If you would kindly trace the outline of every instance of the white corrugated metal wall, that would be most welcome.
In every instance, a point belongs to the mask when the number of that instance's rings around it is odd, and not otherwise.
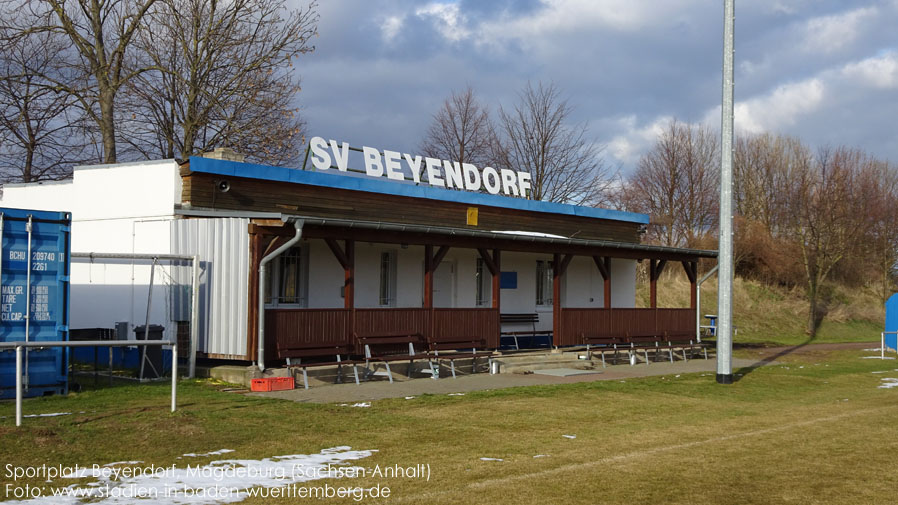
[[[248,219],[240,218],[193,218],[172,220],[171,231],[172,254],[199,254],[201,263],[200,314],[200,340],[197,351],[239,358],[246,356],[247,338],[249,247]],[[182,269],[182,276],[188,269]]]

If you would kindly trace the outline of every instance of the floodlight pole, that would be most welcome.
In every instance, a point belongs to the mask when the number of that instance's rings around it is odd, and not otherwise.
[[[734,274],[733,243],[733,135],[734,113],[734,0],[725,0],[724,25],[723,78],[721,133],[720,215],[719,248],[718,252],[719,272],[717,347],[717,382],[721,384],[732,384],[732,289]]]

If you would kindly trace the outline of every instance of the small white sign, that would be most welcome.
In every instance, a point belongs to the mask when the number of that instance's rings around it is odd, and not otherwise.
[[[531,175],[527,172],[487,167],[480,169],[472,164],[455,162],[385,150],[381,153],[379,149],[363,146],[362,151],[365,168],[365,174],[371,177],[384,177],[399,181],[405,180],[403,164],[411,175],[414,183],[425,183],[435,187],[476,191],[485,190],[491,194],[503,194],[510,196],[526,197],[531,188]],[[338,143],[334,140],[326,140],[320,137],[313,137],[310,142],[311,156],[312,162],[316,169],[325,171],[334,166],[341,172],[347,172],[350,147],[347,142]]]

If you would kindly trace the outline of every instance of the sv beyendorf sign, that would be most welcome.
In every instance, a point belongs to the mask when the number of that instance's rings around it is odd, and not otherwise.
[[[472,164],[455,162],[385,150],[381,153],[377,148],[362,147],[361,151],[363,156],[366,175],[372,177],[386,177],[391,180],[402,181],[406,180],[404,169],[408,171],[416,184],[428,184],[435,187],[473,191],[485,190],[491,194],[504,194],[508,196],[526,197],[531,188],[531,178],[529,173],[507,169],[496,169],[492,167],[479,168]],[[315,169],[326,171],[334,166],[343,173],[348,170],[350,145],[345,142],[339,144],[334,140],[326,140],[320,137],[313,137],[310,141],[311,159]]]

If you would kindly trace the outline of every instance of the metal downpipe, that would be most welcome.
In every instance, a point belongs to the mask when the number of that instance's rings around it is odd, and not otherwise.
[[[283,220],[293,224],[295,229],[295,235],[284,244],[266,256],[261,259],[259,267],[258,292],[258,316],[257,365],[261,373],[265,371],[264,353],[265,351],[265,298],[264,293],[267,264],[297,243],[301,239],[304,220],[297,218],[288,217]]]

